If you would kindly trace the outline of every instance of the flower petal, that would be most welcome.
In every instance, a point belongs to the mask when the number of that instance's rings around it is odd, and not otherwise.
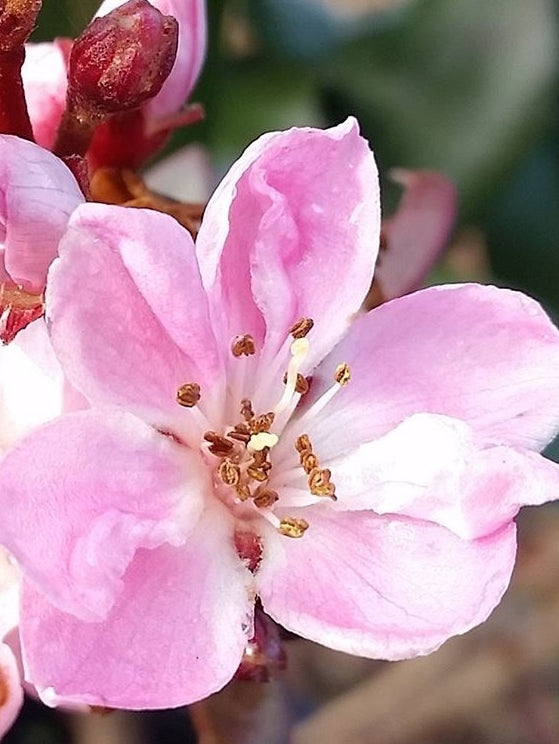
[[[67,40],[55,40],[54,42],[32,43],[26,44],[25,51],[25,59],[22,68],[22,78],[27,106],[32,125],[34,137],[37,144],[49,150],[53,148],[57,131],[65,108],[67,84],[67,66],[64,46],[66,42],[69,48],[71,42]]]
[[[19,569],[13,560],[5,550],[0,547],[0,641],[18,624],[19,616],[19,595],[20,573]]]
[[[61,369],[57,362],[43,321],[39,320],[32,323],[19,333],[14,341],[0,349],[0,451],[5,450],[30,429],[61,414],[63,406],[64,380]]]
[[[274,535],[266,542],[264,557],[256,578],[264,610],[288,630],[332,648],[356,655],[386,659],[399,659],[432,652],[451,636],[462,633],[482,622],[497,604],[508,585],[514,562],[516,546],[514,524],[510,523],[492,535],[475,541],[464,541],[440,526],[417,520],[377,516],[370,512],[335,513],[326,508],[313,507],[303,510],[310,526],[302,538],[291,540]]]
[[[6,270],[16,284],[20,284],[30,291],[43,291],[47,269],[57,253],[58,243],[72,212],[84,199],[76,181],[66,166],[51,153],[30,142],[11,135],[0,135],[0,232],[4,247],[4,261]]]
[[[204,284],[208,290],[216,325],[222,324],[225,339],[244,333],[253,334],[259,348],[265,339],[268,353],[274,355],[287,336],[290,326],[302,317],[312,317],[316,323],[310,357],[311,362],[318,361],[345,331],[353,313],[357,311],[370,285],[378,244],[380,222],[378,180],[374,159],[353,118],[327,131],[302,127],[265,135],[248,148],[223,181],[208,204],[196,246]]]
[[[16,660],[11,650],[8,645],[0,643],[0,738],[2,738],[12,725],[16,718],[23,703],[23,690],[21,684]]]
[[[336,486],[337,501],[331,507],[341,511],[371,509],[378,514],[396,514],[435,522],[449,529],[463,539],[472,539],[492,534],[514,518],[522,505],[537,505],[559,498],[559,466],[534,452],[519,452],[509,447],[486,445],[476,446],[471,430],[463,421],[431,414],[416,414],[382,437],[359,447],[348,455],[323,463],[331,470]]]
[[[351,380],[322,412],[313,417],[309,411],[305,424],[320,458],[333,457],[384,434],[410,415],[420,412],[438,413],[466,421],[478,437],[487,441],[538,450],[553,437],[559,421],[559,334],[537,302],[517,292],[472,284],[433,287],[384,304],[356,320],[350,332],[316,372],[310,394],[315,397],[331,382],[334,367],[341,362],[348,362],[352,372]]]
[[[230,525],[213,513],[203,519],[187,543],[179,548],[168,546],[138,551],[124,577],[122,590],[110,614],[101,622],[83,622],[54,608],[37,591],[24,587],[21,633],[26,663],[26,677],[36,685],[46,703],[83,702],[90,704],[129,709],[166,708],[187,704],[210,695],[228,682],[235,672],[252,629],[252,601],[247,590],[251,575],[238,559],[232,543]]]
[[[173,218],[154,211],[95,204],[87,204],[75,212],[60,247],[61,258],[50,271],[47,295],[47,315],[51,324],[52,342],[68,378],[92,403],[122,406],[157,426],[188,436],[188,415],[176,402],[176,390],[184,383],[197,382],[202,384],[201,406],[208,405],[218,393],[220,362],[209,320],[206,297],[201,285],[190,236]]]
[[[79,412],[65,416],[35,431],[10,450],[0,465],[0,484],[3,518],[0,524],[0,541],[18,559],[24,570],[60,608],[87,619],[99,619],[107,614],[121,586],[121,577],[137,548],[167,543],[180,544],[192,529],[200,514],[206,475],[195,455],[129,414],[106,410]]]
[[[457,196],[454,184],[440,173],[424,170],[412,171],[397,169],[390,175],[406,190],[396,213],[382,223],[388,249],[380,255],[375,272],[375,279],[379,280],[383,298],[392,299],[419,288],[426,275],[445,246],[455,218]]]

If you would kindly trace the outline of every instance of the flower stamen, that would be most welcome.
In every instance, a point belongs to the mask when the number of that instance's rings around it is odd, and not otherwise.
[[[210,443],[208,451],[218,457],[224,457],[229,455],[233,451],[234,443],[230,440],[220,435],[213,431],[206,431],[203,436],[204,440]]]
[[[231,351],[234,357],[247,356],[251,356],[255,354],[256,349],[254,339],[250,334],[245,334],[240,336],[235,337],[231,345]]]
[[[300,462],[304,470],[308,477],[308,483],[309,489],[312,495],[322,497],[328,497],[333,500],[337,500],[335,493],[335,485],[331,481],[331,471],[328,469],[321,469],[318,458],[314,452],[309,436],[306,434],[302,434],[295,440],[295,448],[299,454]]]
[[[200,386],[196,383],[186,383],[181,385],[177,391],[176,398],[178,404],[184,407],[191,408],[195,406],[199,401],[201,396],[200,393]]]
[[[298,339],[306,337],[306,336],[314,326],[314,322],[311,318],[307,318],[303,317],[296,322],[289,330],[289,332],[294,339]]]
[[[305,520],[292,517],[282,518],[279,524],[278,530],[282,535],[293,538],[301,538],[309,526],[308,522]]]

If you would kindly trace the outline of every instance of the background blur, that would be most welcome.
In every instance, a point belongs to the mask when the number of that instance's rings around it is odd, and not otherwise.
[[[205,71],[192,99],[205,104],[207,120],[174,138],[173,148],[194,141],[206,146],[215,174],[221,174],[247,144],[264,131],[296,125],[329,125],[355,114],[377,157],[382,177],[394,166],[438,169],[456,181],[460,196],[460,211],[451,248],[434,273],[434,281],[482,280],[519,288],[540,299],[555,318],[559,318],[559,184],[558,9],[553,0],[209,0],[210,38]],[[549,744],[559,741],[559,524],[553,508],[524,518],[525,541],[514,589],[489,625],[449,644],[427,660],[384,666],[349,659],[295,640],[291,645],[288,678],[265,693],[273,703],[256,738],[237,738],[232,730],[218,741],[271,744],[287,740],[273,733],[291,725],[290,717],[314,714],[293,736],[297,744],[434,742],[441,743]],[[122,718],[120,713],[98,719],[91,730],[77,722],[23,723],[5,741],[29,744],[70,741],[70,729],[82,744],[111,742],[188,741],[183,713],[171,718]],[[95,11],[97,0],[45,0],[36,39],[77,35]],[[397,190],[383,178],[384,207],[388,213],[396,203]]]

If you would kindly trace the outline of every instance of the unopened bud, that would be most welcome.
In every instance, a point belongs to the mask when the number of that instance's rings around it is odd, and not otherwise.
[[[176,55],[178,39],[178,24],[173,17],[163,15],[146,0],[130,0],[105,16],[95,19],[75,41],[70,57],[68,75],[69,86],[68,99],[77,108],[94,109],[103,114],[121,112],[137,107],[158,93],[173,67]]]
[[[42,4],[42,0],[0,0],[0,52],[13,51],[22,46],[34,28],[37,16]]]

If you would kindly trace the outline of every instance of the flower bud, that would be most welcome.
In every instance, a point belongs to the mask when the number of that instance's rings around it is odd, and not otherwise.
[[[0,0],[0,52],[12,51],[22,47],[27,38],[30,34],[34,27],[36,19],[42,4],[42,0]]]
[[[147,119],[152,121],[172,116],[178,112],[187,101],[199,75],[205,55],[206,45],[206,0],[151,0],[152,5],[162,13],[176,18],[178,25],[178,45],[176,59],[172,69],[160,92],[146,104]],[[122,5],[122,0],[104,0],[96,15],[103,16],[112,10]]]
[[[163,15],[146,0],[131,0],[102,18],[96,18],[75,41],[70,57],[68,75],[68,99],[71,107],[88,111],[97,110],[101,115],[133,109],[158,93],[171,70],[176,56],[178,40],[178,24],[174,18]]]

